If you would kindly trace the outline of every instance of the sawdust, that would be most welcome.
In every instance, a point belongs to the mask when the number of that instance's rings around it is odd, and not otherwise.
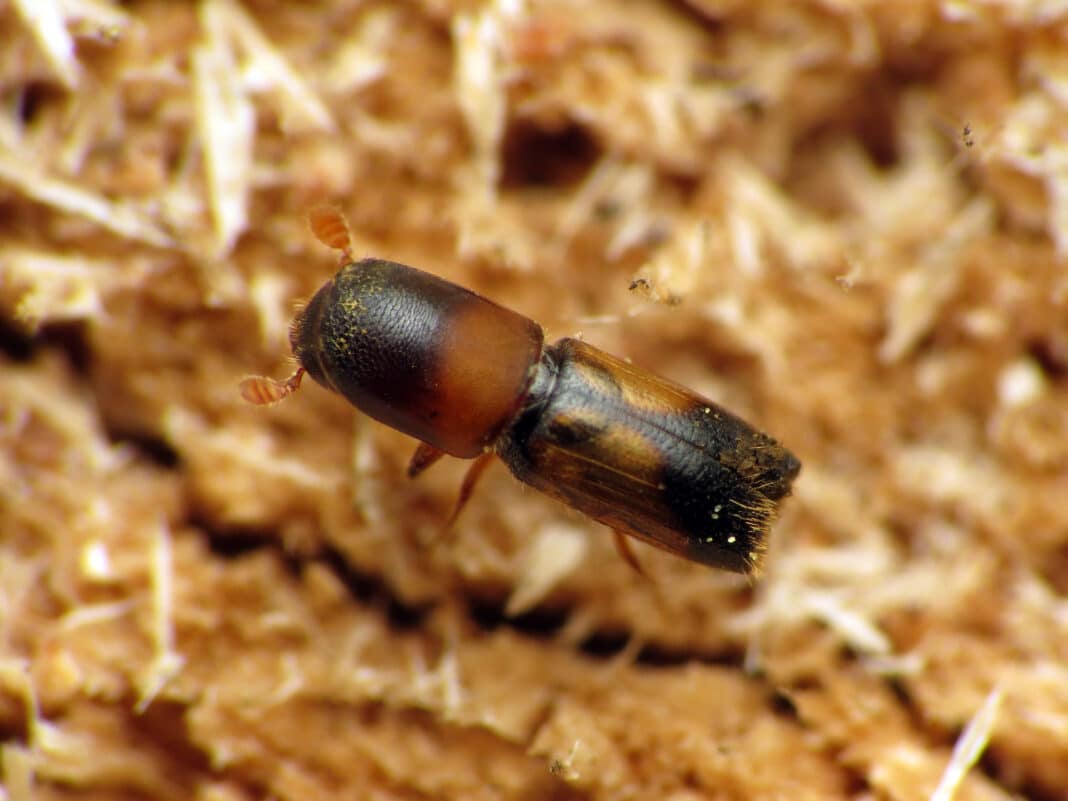
[[[1068,14],[1060,2],[578,2],[137,2],[19,0],[0,9],[0,798],[275,798],[1068,799]],[[465,465],[443,462],[413,483],[403,477],[412,442],[367,420],[316,386],[267,411],[242,404],[235,386],[245,373],[288,374],[286,330],[293,308],[332,273],[335,258],[306,231],[308,207],[336,202],[351,221],[356,251],[404,261],[473,287],[542,322],[551,338],[575,334],[689,385],[758,423],[800,455],[805,467],[771,541],[766,574],[755,586],[637,545],[648,583],[613,554],[610,534],[491,470],[450,536],[443,531]]]

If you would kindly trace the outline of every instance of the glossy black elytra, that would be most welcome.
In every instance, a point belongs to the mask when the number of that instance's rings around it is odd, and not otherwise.
[[[724,409],[685,388],[569,337],[548,346],[537,323],[451,282],[404,265],[378,259],[350,260],[348,227],[336,210],[318,209],[311,214],[312,229],[324,243],[342,252],[342,266],[294,319],[289,337],[299,370],[284,382],[256,376],[242,381],[241,394],[252,404],[273,404],[297,389],[305,372],[368,415],[421,441],[408,469],[414,477],[444,455],[476,459],[463,482],[457,512],[469,498],[479,474],[496,454],[518,479],[611,527],[622,554],[637,567],[622,535],[627,534],[695,562],[748,574],[759,573],[771,524],[801,465],[786,448]]]

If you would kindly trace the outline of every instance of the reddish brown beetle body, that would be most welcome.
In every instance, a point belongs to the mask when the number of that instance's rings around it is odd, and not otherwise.
[[[534,322],[457,285],[411,267],[378,259],[349,260],[346,254],[338,274],[318,291],[294,322],[289,337],[301,370],[285,384],[253,377],[241,388],[247,400],[260,403],[277,401],[297,388],[302,370],[370,416],[421,441],[408,472],[415,476],[443,454],[478,459],[464,483],[458,509],[468,497],[488,457],[497,454],[519,480],[612,527],[623,554],[634,564],[620,532],[700,563],[751,574],[759,571],[769,528],[801,465],[783,446],[732,414],[687,389],[613,357],[585,343],[567,338],[545,347],[542,329]],[[323,213],[312,224],[331,245],[337,242],[342,221]]]

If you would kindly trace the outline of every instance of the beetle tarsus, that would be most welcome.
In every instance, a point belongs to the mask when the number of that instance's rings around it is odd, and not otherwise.
[[[473,494],[476,485],[480,477],[489,466],[495,455],[492,451],[487,451],[476,458],[466,473],[462,483],[456,504],[447,524],[450,529],[452,527],[464,507]]]
[[[632,569],[644,579],[649,580],[650,578],[637,558],[630,545],[627,535],[623,532],[617,529],[612,529],[615,544],[617,551]]]
[[[426,443],[420,443],[416,450],[412,456],[407,469],[407,474],[410,479],[416,477],[434,464],[444,456],[445,452]]]

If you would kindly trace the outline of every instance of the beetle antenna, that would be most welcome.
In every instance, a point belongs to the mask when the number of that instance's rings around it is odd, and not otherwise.
[[[308,219],[310,227],[313,233],[320,242],[342,254],[342,264],[351,261],[351,232],[344,216],[337,207],[330,205],[319,205],[311,208],[308,212]]]
[[[283,381],[264,376],[248,376],[239,383],[239,391],[243,399],[247,402],[254,405],[272,405],[277,403],[297,391],[301,384],[305,369],[301,366],[289,377]]]

